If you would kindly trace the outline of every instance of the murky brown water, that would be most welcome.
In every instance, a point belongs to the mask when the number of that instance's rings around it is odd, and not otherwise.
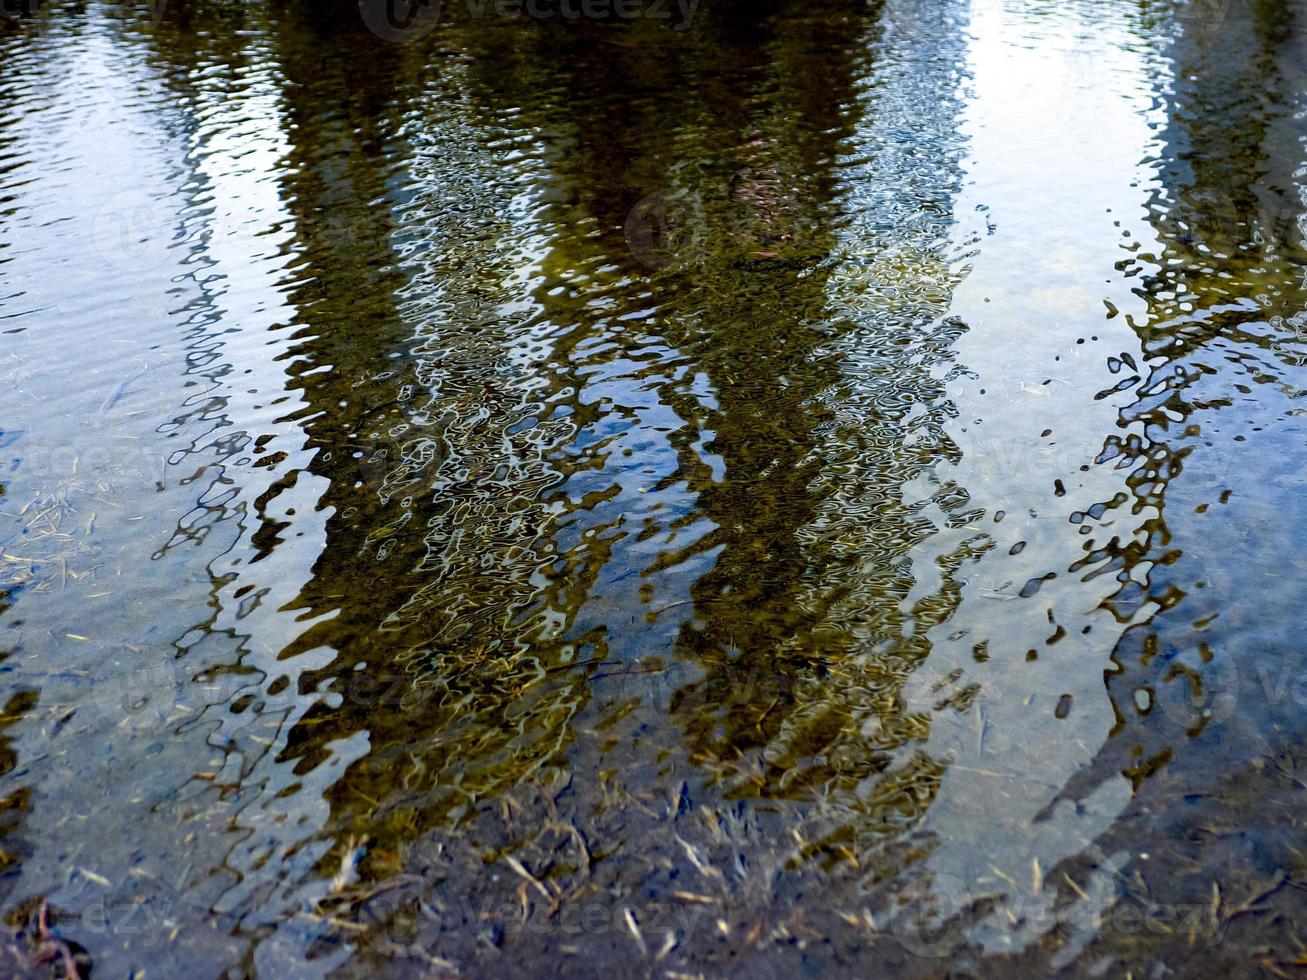
[[[948,976],[1290,976],[1307,960],[1307,843],[1303,830],[1307,673],[1296,613],[1307,605],[1307,247],[1307,6],[1269,0],[938,0],[640,3],[602,21],[563,2],[532,18],[466,0],[423,7],[174,1],[146,6],[10,4],[0,25],[0,579],[4,711],[0,716],[0,972],[60,976]]]

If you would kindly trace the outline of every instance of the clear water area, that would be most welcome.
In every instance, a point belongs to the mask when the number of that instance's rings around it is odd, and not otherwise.
[[[156,6],[48,5],[0,21],[0,586],[3,592],[2,970],[57,976],[683,975],[1292,975],[1305,960],[1302,736],[1307,677],[1296,614],[1304,607],[1307,339],[1303,241],[1307,10],[1288,2],[727,2],[614,20],[512,17],[460,2],[396,27],[351,4],[176,2]]]

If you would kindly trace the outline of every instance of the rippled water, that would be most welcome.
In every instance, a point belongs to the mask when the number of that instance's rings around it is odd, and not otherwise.
[[[1302,751],[1307,680],[1296,614],[1306,601],[1307,411],[1307,8],[1289,0],[888,0],[638,5],[641,16],[528,18],[467,1],[388,20],[375,4],[175,2],[8,6],[0,23],[0,612],[5,707],[0,717],[0,970],[62,976],[660,975],[1290,975],[1307,960]]]

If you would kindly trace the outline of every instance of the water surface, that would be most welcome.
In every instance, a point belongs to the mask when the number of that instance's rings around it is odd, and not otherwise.
[[[1297,762],[1307,691],[1295,615],[1302,606],[1307,357],[1303,240],[1307,11],[1287,2],[705,0],[687,20],[504,17],[464,2],[397,33],[352,4],[195,2],[134,8],[100,3],[25,7],[0,23],[0,575],[4,686],[0,879],[6,972],[240,976],[591,975],[1125,975],[1291,972],[1307,954],[1294,933],[1307,883]]]

